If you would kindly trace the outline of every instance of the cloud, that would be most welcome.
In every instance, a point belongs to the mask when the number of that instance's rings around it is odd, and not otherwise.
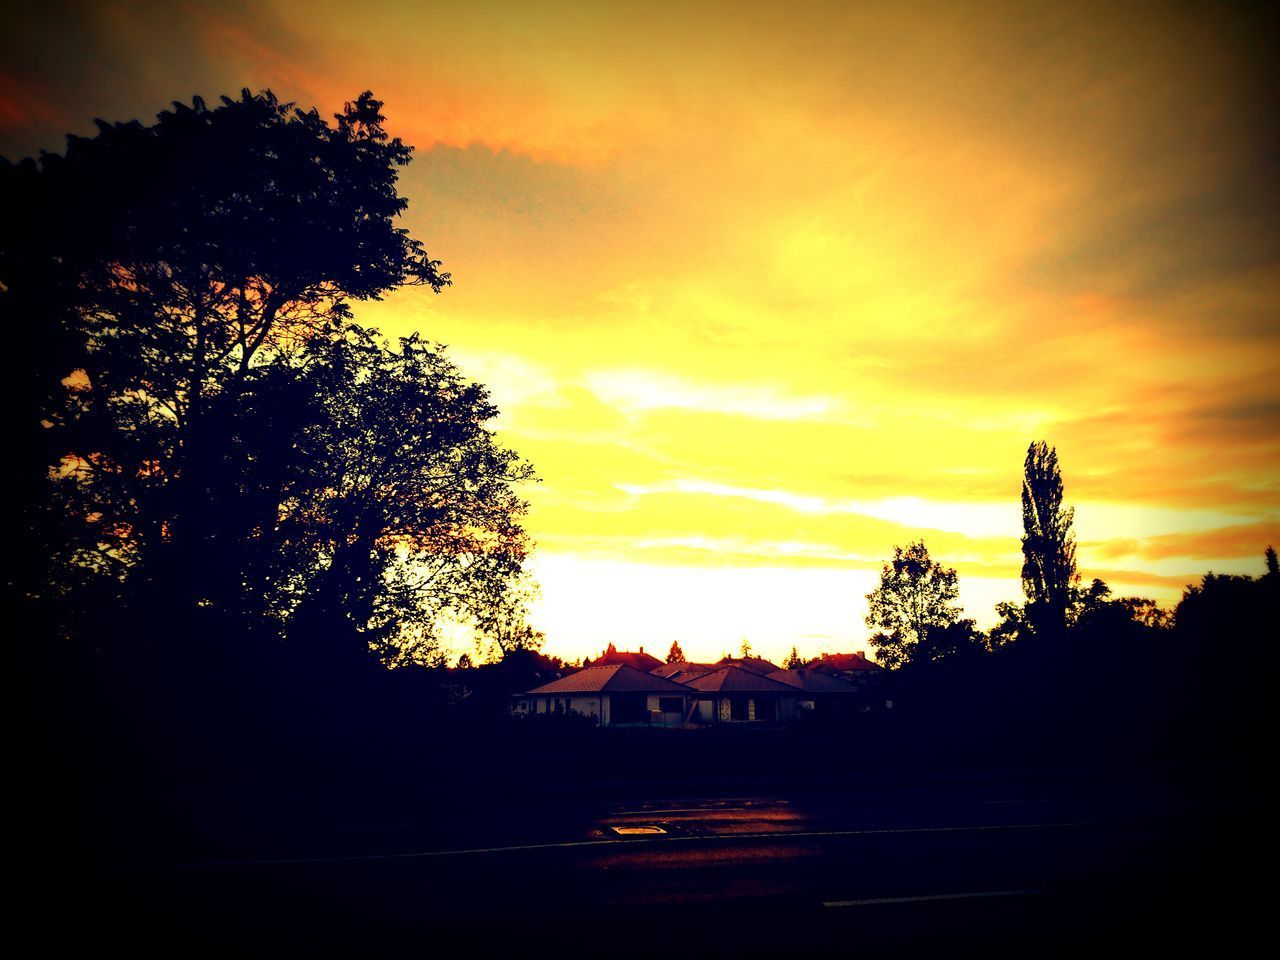
[[[769,420],[795,420],[821,418],[839,409],[839,401],[828,396],[790,396],[770,385],[726,384],[699,383],[656,371],[638,370],[590,372],[586,377],[586,385],[603,400],[629,413],[666,409],[686,409],[706,413],[730,414]]]
[[[1226,558],[1252,558],[1261,573],[1262,554],[1266,546],[1280,542],[1280,519],[1259,523],[1238,524],[1202,531],[1169,533],[1140,539],[1134,538],[1111,539],[1088,544],[1091,555],[1106,559],[1133,558],[1143,560],[1191,559],[1202,561]]]

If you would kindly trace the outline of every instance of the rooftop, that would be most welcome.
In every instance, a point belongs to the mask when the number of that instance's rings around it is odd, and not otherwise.
[[[805,664],[805,669],[812,669],[842,672],[874,670],[883,670],[881,666],[868,659],[862,651],[854,653],[841,653],[831,654],[823,653],[819,658],[812,660]]]
[[[654,675],[665,677],[681,683],[687,683],[689,679],[707,674],[720,669],[718,665],[682,661],[673,663],[665,664],[651,671]]]
[[[795,688],[755,672],[735,666],[726,666],[709,673],[694,677],[684,682],[685,686],[704,692],[751,692],[774,693],[797,693]]]
[[[779,670],[769,674],[768,678],[810,693],[830,693],[841,694],[856,693],[858,689],[854,685],[830,673],[802,668],[794,670]]]
[[[618,651],[611,642],[599,657],[592,661],[592,666],[623,664],[642,671],[649,671],[662,665],[662,661],[645,652],[642,645],[638,652],[626,651]]]
[[[638,670],[625,664],[596,664],[528,691],[528,694],[549,695],[581,693],[622,692],[688,692],[688,688],[671,680]]]
[[[749,656],[740,658],[723,657],[716,665],[717,667],[732,666],[747,670],[762,675],[766,675],[780,669],[779,665],[760,657]]]

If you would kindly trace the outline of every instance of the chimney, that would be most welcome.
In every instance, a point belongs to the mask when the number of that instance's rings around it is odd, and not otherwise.
[[[644,649],[643,645],[639,645],[639,653],[643,654],[644,653]]]

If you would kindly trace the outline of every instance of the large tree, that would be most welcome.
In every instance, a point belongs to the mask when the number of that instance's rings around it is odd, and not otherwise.
[[[497,413],[483,387],[467,381],[438,347],[411,336],[392,349],[373,335],[352,326],[342,342],[321,344],[322,359],[306,372],[317,414],[295,436],[283,483],[261,500],[269,513],[254,521],[241,556],[262,559],[265,570],[248,595],[274,601],[274,617],[297,617],[364,638],[388,664],[421,659],[436,647],[434,631],[445,620],[467,622],[499,649],[538,645],[526,619],[531,589],[522,571],[528,542],[520,523],[526,507],[515,486],[533,475],[528,465],[498,443],[487,424]],[[231,518],[222,523],[223,529],[245,529]],[[254,464],[246,464],[246,477],[262,475]],[[290,639],[307,640],[294,625]]]
[[[247,91],[212,108],[199,99],[161,113],[154,125],[100,123],[96,137],[69,139],[66,153],[0,167],[0,191],[22,218],[2,234],[0,304],[7,320],[58,330],[52,364],[24,382],[20,415],[44,420],[38,451],[54,475],[43,495],[44,512],[59,520],[44,544],[55,565],[24,588],[85,614],[120,608],[165,624],[175,635],[209,618],[271,636],[345,632],[393,660],[407,654],[406,631],[428,645],[434,620],[446,612],[483,618],[515,576],[525,548],[513,484],[529,475],[527,467],[498,445],[484,425],[496,413],[483,389],[467,383],[436,347],[411,338],[392,348],[353,324],[350,302],[377,298],[409,284],[440,291],[451,279],[396,220],[408,204],[395,187],[412,150],[384,130],[381,103],[365,92],[328,123],[318,114]]]
[[[1023,523],[1022,551],[1024,559],[1021,577],[1027,601],[1027,618],[1036,633],[1047,640],[1060,639],[1065,633],[1069,609],[1078,579],[1075,560],[1076,549],[1073,529],[1074,509],[1063,505],[1064,490],[1056,450],[1042,441],[1030,443],[1025,459],[1021,498]]]
[[[971,623],[962,619],[958,599],[958,578],[955,569],[941,566],[931,558],[923,541],[908,544],[906,548],[895,546],[893,558],[882,567],[879,585],[868,596],[867,626],[876,631],[870,641],[877,650],[877,660],[888,668],[895,669],[915,660],[936,659],[929,638],[940,631],[952,631],[939,635],[946,638],[936,645],[941,656],[954,651],[953,627]]]

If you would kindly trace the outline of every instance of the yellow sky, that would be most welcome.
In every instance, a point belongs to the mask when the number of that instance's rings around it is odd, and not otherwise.
[[[662,654],[677,637],[690,657],[715,657],[746,639],[767,656],[865,647],[865,595],[892,546],[923,537],[935,557],[958,568],[967,612],[989,624],[996,600],[1019,598],[1019,470],[1029,440],[1056,444],[1077,519],[1082,574],[1171,603],[1203,571],[1259,573],[1266,543],[1280,543],[1280,223],[1276,69],[1266,51],[1274,19],[1186,4],[1150,4],[1116,16],[1108,5],[944,4],[291,4],[115,5],[65,11],[14,28],[0,81],[0,154],[59,148],[61,131],[89,132],[91,117],[148,117],[172,99],[263,87],[330,113],[366,87],[385,100],[390,128],[419,150],[402,183],[412,203],[406,223],[456,278],[444,296],[409,290],[357,313],[392,334],[417,330],[446,343],[466,371],[493,388],[504,439],[534,463],[543,481],[529,493],[547,651],[577,658],[612,642]]]

